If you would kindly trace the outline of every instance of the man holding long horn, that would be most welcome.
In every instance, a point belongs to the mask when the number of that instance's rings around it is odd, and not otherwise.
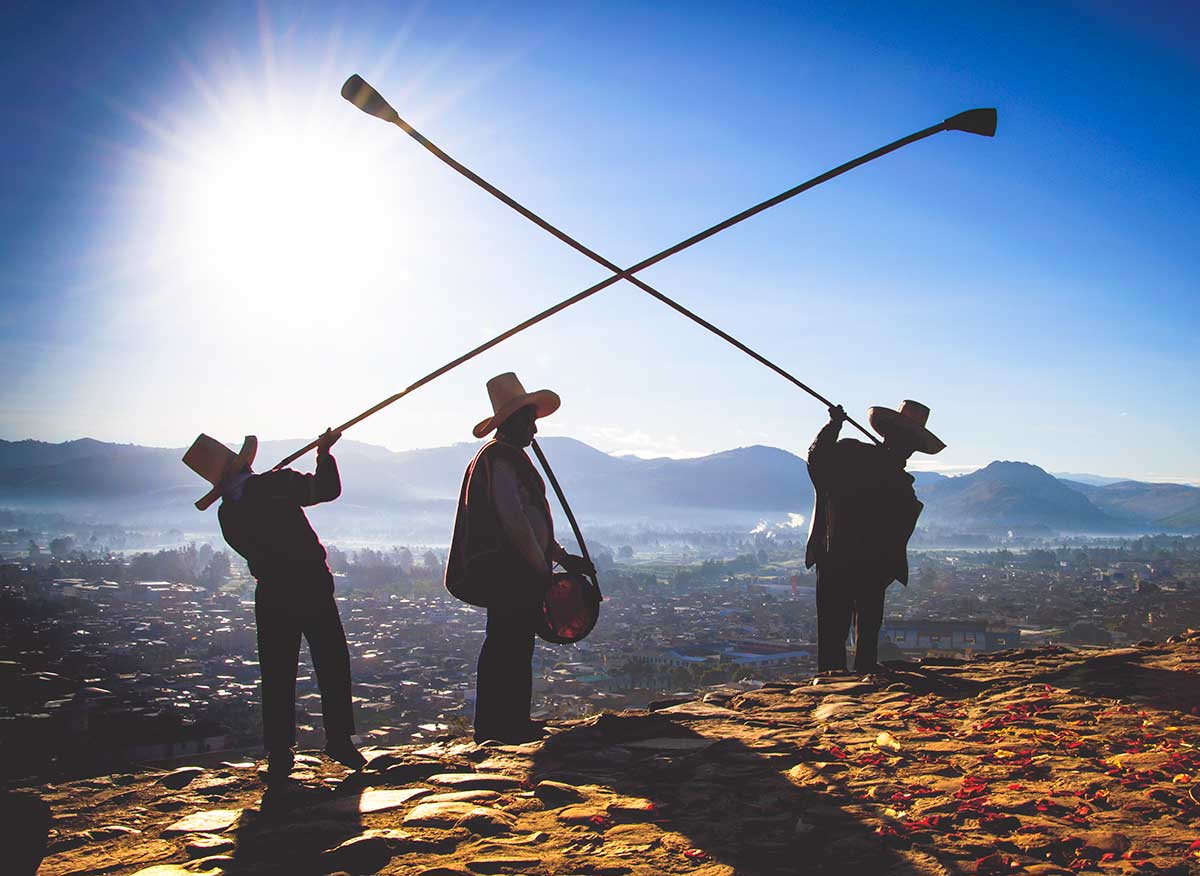
[[[219,498],[218,521],[226,542],[245,559],[256,581],[255,611],[260,669],[263,731],[268,758],[268,782],[286,779],[294,765],[296,680],[301,637],[307,640],[320,692],[327,755],[351,769],[361,769],[367,762],[354,743],[350,655],[334,594],[334,580],[326,562],[326,552],[302,509],[337,499],[342,489],[337,463],[330,451],[342,434],[327,429],[317,441],[316,474],[305,474],[284,468],[259,474],[252,470],[258,439],[248,435],[239,454],[202,433],[186,453],[182,461],[214,486],[196,505],[204,511]]]
[[[560,406],[560,397],[550,389],[527,393],[515,374],[507,371],[486,383],[493,413],[474,427],[474,437],[481,438],[496,430],[496,437],[480,449],[465,472],[446,569],[446,589],[464,600],[487,608],[486,636],[478,659],[474,735],[478,743],[489,739],[515,744],[540,738],[544,732],[530,720],[535,619],[556,563],[569,571],[595,575],[595,571],[583,557],[571,555],[555,540],[553,523],[544,482],[525,452],[537,431],[536,419],[552,414]]]
[[[855,673],[866,674],[877,669],[878,637],[882,623],[886,588],[895,580],[908,585],[907,544],[923,506],[913,490],[913,477],[904,470],[913,451],[936,454],[946,447],[926,426],[930,408],[907,399],[898,410],[875,406],[868,410],[868,423],[885,438],[882,444],[868,444],[852,439],[837,439],[847,415],[839,404],[829,408],[830,422],[820,431],[809,450],[808,468],[815,492],[815,503],[806,555],[806,567],[817,566],[818,673],[844,673],[846,669],[846,640],[852,621],[856,629]]]

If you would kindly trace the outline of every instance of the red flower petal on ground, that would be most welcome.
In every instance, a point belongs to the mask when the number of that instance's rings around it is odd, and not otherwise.
[[[683,852],[684,857],[697,861],[701,861],[707,859],[708,857],[707,853],[703,850],[698,848],[692,848]]]

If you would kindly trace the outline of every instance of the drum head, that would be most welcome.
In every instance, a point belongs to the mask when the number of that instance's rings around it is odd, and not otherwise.
[[[562,572],[556,574],[544,594],[537,633],[540,637],[553,643],[564,644],[580,641],[593,629],[598,619],[600,598],[598,586],[590,579],[585,576]]]

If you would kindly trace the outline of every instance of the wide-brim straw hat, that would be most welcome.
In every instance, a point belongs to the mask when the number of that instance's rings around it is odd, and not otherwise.
[[[506,372],[490,379],[486,386],[493,410],[493,415],[479,422],[473,429],[473,433],[476,438],[482,438],[500,425],[510,416],[522,408],[532,404],[536,409],[536,417],[541,418],[550,415],[559,408],[561,401],[557,393],[547,389],[539,390],[535,392],[527,392],[514,372]]]
[[[871,426],[886,439],[890,438],[924,453],[937,454],[947,446],[925,426],[931,410],[923,404],[912,400],[904,400],[898,410],[885,407],[872,407],[868,409],[868,420]]]
[[[251,435],[245,436],[241,450],[235,453],[220,441],[201,433],[181,459],[186,465],[213,485],[212,489],[194,504],[201,512],[211,506],[221,494],[223,484],[228,477],[251,465],[256,455],[258,445],[256,436]]]

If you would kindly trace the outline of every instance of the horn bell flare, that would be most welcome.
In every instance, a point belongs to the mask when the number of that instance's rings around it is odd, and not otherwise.
[[[341,95],[361,110],[369,114],[388,122],[396,122],[400,119],[397,113],[378,91],[357,74],[353,74],[344,83],[341,90]]]
[[[947,130],[956,130],[983,136],[994,137],[997,125],[997,110],[993,108],[975,108],[958,114],[945,120],[944,125]]]

